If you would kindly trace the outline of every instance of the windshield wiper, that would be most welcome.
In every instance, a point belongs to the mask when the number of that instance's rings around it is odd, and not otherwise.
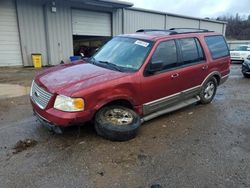
[[[90,63],[95,64],[96,62],[95,58],[94,57],[90,57],[90,59],[89,57],[87,61]]]
[[[99,61],[97,62],[103,63],[107,65],[112,67],[113,68],[118,71],[123,72],[121,68],[115,64],[111,63],[107,61]]]

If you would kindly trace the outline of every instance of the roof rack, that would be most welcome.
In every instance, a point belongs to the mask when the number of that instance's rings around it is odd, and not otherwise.
[[[168,30],[154,29],[142,29],[135,31],[138,32],[159,32],[164,33],[170,35],[180,34],[195,33],[211,32],[215,32],[213,31],[211,31],[206,29],[190,28],[172,28]]]
[[[140,29],[135,32],[157,32],[171,35],[172,34],[176,34],[178,33],[172,30],[168,30],[154,29]]]

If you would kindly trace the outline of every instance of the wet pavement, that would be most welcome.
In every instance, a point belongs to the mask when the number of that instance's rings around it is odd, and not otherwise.
[[[0,82],[0,99],[12,98],[22,96],[29,94],[30,88],[31,87],[20,86],[22,85],[10,84],[1,84]]]
[[[230,79],[223,85],[219,87],[214,101],[207,105],[194,105],[158,118],[143,124],[137,137],[127,142],[112,142],[101,138],[97,136],[91,124],[80,127],[74,127],[67,129],[64,135],[53,135],[38,124],[32,114],[32,110],[29,103],[28,95],[9,98],[0,98],[0,176],[1,188],[10,187],[112,187],[149,187],[155,183],[165,187],[230,187],[240,188],[250,187],[250,93],[250,79],[243,78],[240,71],[240,65],[232,65]],[[0,83],[18,85],[29,87],[35,71],[31,69],[0,69]],[[18,141],[27,139],[36,140],[35,144],[17,153],[13,149]]]

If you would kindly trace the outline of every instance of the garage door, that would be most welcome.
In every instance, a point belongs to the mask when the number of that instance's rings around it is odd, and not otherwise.
[[[14,1],[6,0],[2,1],[2,0],[0,2],[0,66],[9,66],[22,65],[22,58],[20,48],[19,36],[18,32],[17,19]]]
[[[111,14],[102,12],[87,11],[83,10],[72,9],[72,15],[73,35],[78,35],[97,36],[111,36]]]

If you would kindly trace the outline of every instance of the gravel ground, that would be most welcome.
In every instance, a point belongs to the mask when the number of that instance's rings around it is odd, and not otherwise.
[[[250,79],[243,78],[240,71],[240,65],[232,65],[230,78],[225,84],[219,87],[214,101],[207,105],[194,105],[160,117],[142,125],[138,137],[127,142],[112,142],[101,138],[97,136],[91,124],[80,127],[72,127],[66,130],[65,135],[54,135],[50,133],[38,123],[32,115],[32,111],[29,101],[28,95],[4,99],[0,98],[0,176],[1,188],[22,187],[102,187],[127,187],[138,188],[150,187],[154,184],[158,184],[164,187],[193,187],[210,188],[214,187],[241,188],[250,187]],[[17,84],[24,86],[29,86],[35,73],[35,69],[13,68],[0,68],[0,83]],[[14,150],[19,142],[25,146],[19,151]]]

